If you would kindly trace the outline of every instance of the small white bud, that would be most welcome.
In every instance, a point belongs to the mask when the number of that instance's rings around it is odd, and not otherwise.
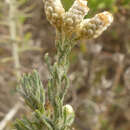
[[[74,115],[74,111],[72,107],[73,106],[66,104],[68,105],[63,106],[63,111],[64,121],[67,126],[71,126],[74,120],[75,114]]]
[[[88,33],[89,35],[93,35],[93,30],[92,29],[88,29]]]
[[[53,13],[52,15],[53,19],[55,19],[59,16],[58,15],[57,13]]]
[[[66,20],[66,24],[71,25],[73,24],[73,22],[72,18],[67,18]]]
[[[68,114],[72,114],[74,112],[72,106],[68,104],[63,107],[63,108]]]
[[[52,13],[53,11],[53,9],[50,5],[47,9],[47,11],[48,11]]]

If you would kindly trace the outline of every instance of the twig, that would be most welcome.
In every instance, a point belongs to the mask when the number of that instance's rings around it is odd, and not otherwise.
[[[11,109],[0,123],[0,130],[4,130],[4,129],[9,121],[13,119],[11,118],[13,118],[20,108],[21,107],[21,103],[17,102],[19,103],[15,104],[15,106]]]
[[[10,36],[12,41],[15,41],[17,37],[17,22],[16,19],[17,21],[16,16],[17,9],[16,5],[16,1],[14,0],[8,0],[9,8],[9,22]],[[18,51],[18,43],[14,42],[13,43],[12,48],[13,46],[12,53],[12,54],[14,58],[14,66],[16,70],[16,75],[18,79],[19,79],[19,78],[21,74],[19,70],[20,66],[19,56]]]
[[[116,71],[116,72],[113,83],[112,88],[112,90],[115,90],[116,89],[121,77],[121,75],[123,71],[125,66],[124,61],[125,57],[120,55],[119,56],[118,61],[118,65]]]

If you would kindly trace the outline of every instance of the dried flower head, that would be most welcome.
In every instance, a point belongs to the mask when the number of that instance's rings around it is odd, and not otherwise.
[[[62,25],[63,21],[63,15],[65,12],[65,11],[60,0],[44,0],[43,3],[44,1],[45,11],[47,18],[51,24],[57,28],[58,29],[60,29]]]
[[[84,19],[85,15],[87,15],[87,14],[89,10],[88,5],[87,7],[88,0],[75,0],[71,8],[66,12],[65,11],[62,5],[61,0],[44,0],[45,10],[45,14],[46,12],[47,17],[51,24],[57,28],[59,30],[63,30],[65,34],[69,36],[70,34],[75,33],[79,36],[77,37],[89,39],[92,38],[96,38],[100,35],[101,35],[103,31],[107,29],[107,27],[111,24],[113,20],[113,16],[108,12],[106,11],[102,13],[97,14],[92,18],[88,19]]]
[[[80,37],[85,37],[87,39],[93,38],[97,38],[98,36],[102,34],[102,32],[106,30],[108,26],[111,26],[109,25],[113,22],[113,18],[112,14],[108,13],[110,12],[105,11],[105,12],[97,14],[92,18],[90,19],[86,19],[81,22],[78,34]]]
[[[88,13],[89,9],[87,5],[87,0],[75,0],[72,6],[69,10],[70,11],[66,12],[63,19],[64,19],[64,25],[63,25],[65,30],[68,32],[71,32],[77,29],[81,21],[83,20],[84,16]]]

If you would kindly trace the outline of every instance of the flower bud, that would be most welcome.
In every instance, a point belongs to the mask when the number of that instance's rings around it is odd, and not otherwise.
[[[74,32],[72,31],[77,30],[77,26],[78,27],[80,23],[88,12],[89,10],[89,8],[87,6],[87,0],[75,0],[72,6],[69,10],[70,11],[66,12],[63,19],[64,19],[64,29],[68,32]]]
[[[74,115],[74,111],[72,107],[73,106],[66,104],[68,105],[63,106],[63,111],[64,121],[66,126],[71,126],[74,120],[75,114]]]
[[[90,19],[86,19],[81,22],[78,34],[80,37],[83,37],[88,39],[93,38],[97,38],[100,34],[101,36],[102,32],[106,30],[108,26],[110,26],[113,21],[113,17],[111,13],[110,15],[110,13],[105,11],[106,12],[100,13],[98,14],[94,16],[94,17]]]
[[[63,21],[63,15],[65,12],[65,11],[62,5],[60,0],[44,0],[45,11],[48,21],[54,26],[59,29],[60,28],[61,28]]]

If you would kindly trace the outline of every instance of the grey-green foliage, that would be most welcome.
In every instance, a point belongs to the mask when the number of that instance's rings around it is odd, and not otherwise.
[[[45,100],[45,91],[43,87],[37,71],[34,71],[34,72],[30,74],[26,74],[21,78],[18,90],[20,92],[28,106],[33,110],[33,113],[31,119],[29,119],[25,118],[21,120],[17,120],[15,124],[15,128],[18,130],[39,130],[43,129],[54,130],[70,130],[74,119],[74,113],[69,113],[64,105],[63,106],[64,97],[66,93],[69,86],[69,79],[67,75],[68,68],[69,62],[69,57],[71,50],[73,46],[73,41],[65,39],[66,40],[61,39],[56,41],[57,54],[56,55],[57,58],[54,64],[52,65],[49,57],[46,53],[45,59],[49,69],[50,74],[50,78],[48,81],[48,94],[47,92],[49,102]]]
[[[24,97],[26,102],[29,106],[31,109],[36,110],[34,109],[39,109],[40,111],[44,111],[43,107],[45,103],[45,94],[44,89],[42,85],[42,81],[41,83],[38,73],[35,71],[34,70],[33,74],[25,74],[21,80],[20,82],[21,86],[20,84],[21,89],[20,87],[19,91],[23,97]]]

